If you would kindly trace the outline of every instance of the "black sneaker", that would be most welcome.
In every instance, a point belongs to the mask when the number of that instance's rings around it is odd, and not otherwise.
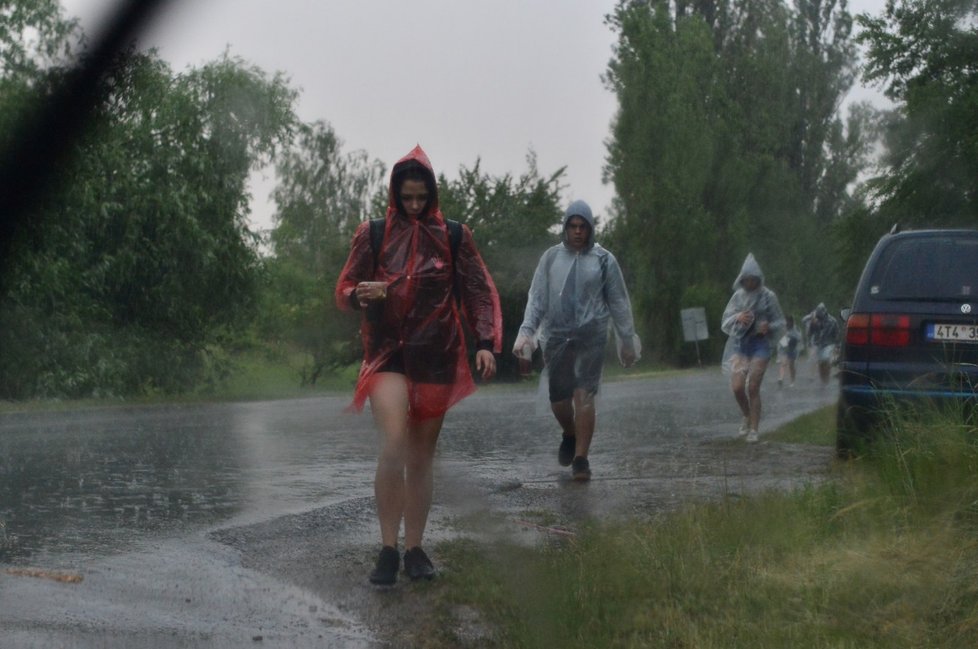
[[[589,462],[587,458],[582,456],[576,456],[572,462],[572,477],[575,481],[584,482],[590,480],[591,476],[591,471],[589,467]]]
[[[421,547],[417,546],[406,551],[404,555],[404,570],[408,577],[413,581],[421,579],[431,580],[435,575],[435,569],[432,563]]]
[[[576,448],[576,437],[564,435],[560,444],[558,454],[558,461],[561,466],[570,466],[572,462]]]
[[[398,570],[400,565],[400,559],[398,551],[394,547],[388,546],[384,546],[381,550],[374,569],[370,574],[369,579],[370,582],[377,585],[392,585],[396,582]]]

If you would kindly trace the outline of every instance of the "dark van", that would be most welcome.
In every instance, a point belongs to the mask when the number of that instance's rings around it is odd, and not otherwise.
[[[978,384],[978,230],[920,230],[883,235],[870,257],[859,281],[848,318],[839,361],[840,393],[838,405],[837,450],[845,457],[863,444],[882,413],[903,401],[973,402]]]

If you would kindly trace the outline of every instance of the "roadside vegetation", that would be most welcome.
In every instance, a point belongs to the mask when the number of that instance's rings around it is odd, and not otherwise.
[[[452,621],[461,605],[478,611],[490,632],[478,646],[515,647],[695,647],[699,649],[845,647],[974,647],[978,641],[978,538],[978,429],[958,417],[930,416],[896,422],[864,458],[834,464],[830,481],[787,493],[769,493],[745,499],[732,496],[710,504],[698,504],[651,521],[589,525],[570,538],[533,547],[511,544],[486,546],[475,540],[452,540],[438,549],[446,564],[445,577],[436,583],[438,612],[418,643],[422,648],[458,646]],[[802,418],[765,439],[831,445],[832,408]]]
[[[617,1],[605,19],[616,40],[603,80],[619,106],[607,138],[606,176],[617,196],[599,220],[599,241],[615,253],[626,276],[646,362],[679,368],[719,358],[724,340],[716,335],[695,348],[682,340],[679,310],[701,306],[716,324],[737,269],[748,250],[758,255],[787,313],[803,313],[822,300],[834,310],[846,303],[871,246],[897,221],[908,227],[973,225],[976,212],[974,50],[975,0],[898,0],[877,15],[852,15],[844,3],[770,0],[694,4]],[[52,185],[26,209],[2,214],[7,234],[0,238],[0,400],[189,397],[229,390],[257,394],[247,367],[259,356],[281,353],[302,363],[289,379],[301,393],[338,378],[360,357],[356,317],[339,313],[330,293],[358,224],[385,211],[388,161],[347,149],[324,115],[305,122],[295,113],[300,94],[284,72],[269,72],[231,54],[178,71],[154,52],[128,48],[112,58],[84,132],[72,139]],[[571,193],[563,167],[540,169],[531,150],[524,169],[487,174],[474,150],[471,164],[439,171],[439,200],[444,213],[470,226],[501,296],[505,350],[515,340],[535,262],[556,239],[555,228]],[[0,142],[10,150],[88,52],[89,40],[57,0],[13,0],[0,9]],[[251,226],[249,177],[274,167],[272,228],[259,233]],[[845,101],[859,74],[885,92],[894,109],[885,111]],[[515,379],[519,373],[511,354],[499,358],[499,378]],[[290,393],[293,387],[274,386],[265,398]]]

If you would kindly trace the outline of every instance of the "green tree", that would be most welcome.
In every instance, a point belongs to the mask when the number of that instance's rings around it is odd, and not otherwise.
[[[265,297],[263,336],[300,350],[309,358],[301,370],[303,384],[314,384],[323,371],[353,361],[357,354],[356,321],[339,313],[332,300],[332,288],[349,252],[350,240],[357,226],[367,218],[383,216],[383,210],[372,209],[377,195],[385,192],[383,163],[369,159],[365,151],[343,153],[341,141],[327,123],[316,122],[300,128],[294,146],[283,153],[275,164],[279,181],[273,195],[277,208],[271,239],[275,255],[267,261],[268,281]]]
[[[886,151],[883,161],[885,173],[871,181],[872,197],[879,207],[872,216],[880,232],[896,221],[906,225],[953,226],[974,225],[978,216],[978,19],[978,3],[974,0],[904,0],[890,3],[878,18],[864,13],[857,18],[863,29],[858,39],[867,47],[866,80],[882,85],[888,98],[897,104],[884,124]]]
[[[211,376],[230,336],[253,316],[256,300],[258,261],[253,238],[246,225],[248,210],[247,178],[251,170],[265,163],[291,132],[295,94],[280,76],[272,77],[230,56],[177,76],[156,55],[126,52],[104,80],[93,128],[76,145],[72,162],[64,168],[60,187],[40,208],[43,225],[22,251],[0,308],[0,393],[7,397],[104,395],[187,390]]]
[[[507,353],[511,349],[523,316],[527,295],[537,261],[544,250],[556,242],[555,227],[559,225],[563,211],[560,196],[565,167],[547,175],[540,175],[535,154],[531,151],[527,157],[527,171],[516,177],[510,174],[492,176],[482,171],[479,159],[472,167],[461,167],[457,178],[449,180],[443,175],[439,177],[439,197],[442,210],[446,217],[460,221],[471,228],[478,247],[497,287],[501,301],[504,329],[503,351]],[[515,377],[518,370],[512,354],[504,353],[499,360],[500,377]]]
[[[725,145],[714,133],[718,121],[728,118],[719,105],[725,100],[721,90],[712,33],[704,21],[693,16],[674,19],[666,6],[642,6],[621,4],[610,22],[620,36],[616,54],[610,63],[606,80],[618,97],[619,110],[612,128],[606,174],[616,188],[615,213],[608,230],[609,246],[621,261],[635,309],[637,325],[650,354],[661,358],[670,355],[677,333],[672,321],[679,322],[679,310],[684,291],[701,283],[718,254],[725,254],[722,239],[733,224],[723,224],[723,214],[712,215],[702,199],[711,183],[722,183],[725,176],[719,149]],[[720,210],[737,205],[732,201],[719,200]],[[728,189],[735,192],[742,188],[732,185]]]
[[[860,171],[859,164],[845,164],[845,154],[860,145],[858,122],[843,123],[836,108],[852,83],[855,62],[850,19],[844,3],[798,0],[792,8],[777,0],[761,0],[675,3],[655,2],[621,2],[607,20],[619,37],[605,80],[618,97],[619,109],[610,138],[606,178],[615,184],[617,199],[609,233],[633,290],[640,330],[650,342],[650,356],[670,360],[683,359],[679,310],[688,306],[706,306],[711,325],[717,321],[745,252],[753,251],[789,307],[823,293],[833,268],[830,226],[850,203],[846,189]]]
[[[76,21],[65,18],[62,6],[57,0],[0,0],[0,77],[4,84],[10,83],[33,84],[42,76],[43,71],[62,66],[68,62],[74,46],[83,38]]]

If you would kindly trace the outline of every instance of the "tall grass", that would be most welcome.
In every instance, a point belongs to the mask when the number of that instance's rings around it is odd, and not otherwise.
[[[659,521],[595,526],[581,530],[575,541],[558,546],[528,548],[515,545],[484,547],[469,541],[441,549],[452,569],[441,585],[445,602],[466,602],[485,613],[497,630],[492,647],[693,647],[698,648],[977,647],[978,636],[978,431],[958,418],[928,417],[896,421],[865,458],[836,465],[834,480],[788,493],[769,493],[750,499],[729,499],[676,512]],[[427,634],[428,646],[451,646],[443,635]]]

